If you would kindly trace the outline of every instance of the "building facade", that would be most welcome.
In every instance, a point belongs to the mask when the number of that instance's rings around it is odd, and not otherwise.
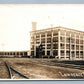
[[[84,59],[84,32],[82,31],[80,31],[72,29],[62,27],[58,26],[60,27],[48,28],[49,29],[35,30],[30,32],[30,40],[31,38],[30,43],[30,47],[31,47],[30,49],[31,53],[31,57],[42,58],[46,57],[49,58],[53,57],[51,58],[62,59]]]

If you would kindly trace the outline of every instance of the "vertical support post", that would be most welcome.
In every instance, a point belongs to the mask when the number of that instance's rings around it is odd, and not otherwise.
[[[47,56],[47,33],[45,33],[45,56]]]
[[[70,50],[69,48],[70,54],[69,59],[72,59],[71,54],[71,31],[70,33],[70,40],[69,38],[70,42],[69,41]]]
[[[25,52],[23,52],[23,56],[25,56]]]
[[[65,32],[65,60],[66,58],[66,30]]]
[[[5,56],[4,52],[5,53],[3,50],[3,57]]]
[[[17,52],[15,52],[15,56],[17,56]]]
[[[32,48],[31,39],[31,32],[30,35],[30,57],[31,55],[31,46]]]
[[[13,53],[12,51],[12,55],[13,57]]]
[[[8,50],[8,54],[10,57],[10,52]]]
[[[84,58],[84,34],[83,36],[83,60]]]
[[[19,56],[19,50],[18,52],[18,58]]]
[[[40,35],[40,45],[41,43],[41,33]]]
[[[6,57],[6,53],[5,51],[5,55]]]
[[[41,39],[41,32],[40,35],[40,44],[42,44]],[[43,50],[41,49],[42,50],[41,52],[41,56],[43,59],[43,53],[42,55]]]
[[[60,28],[58,31],[58,57],[60,60]]]
[[[80,33],[79,35],[79,59],[80,57]]]
[[[13,56],[13,52],[11,52],[11,58]]]
[[[51,51],[50,55],[53,56],[53,32],[52,30],[51,37]]]
[[[75,60],[76,58],[76,33],[75,35]]]
[[[36,56],[36,32],[34,35],[34,56]]]

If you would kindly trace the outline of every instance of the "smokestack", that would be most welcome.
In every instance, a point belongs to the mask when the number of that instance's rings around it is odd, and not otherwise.
[[[37,22],[32,22],[32,31],[35,31],[36,30],[36,26]]]

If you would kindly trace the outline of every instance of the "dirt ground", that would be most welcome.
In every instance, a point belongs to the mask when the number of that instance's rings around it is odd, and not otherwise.
[[[68,68],[64,67],[56,66],[51,65],[53,60],[53,59],[48,60],[50,59],[37,59],[23,58],[0,58],[0,61],[4,60],[5,61],[6,61],[14,68],[26,76],[30,79],[84,79],[84,70],[76,69],[72,68]],[[0,68],[0,74],[3,72]],[[0,77],[1,79],[1,75]]]
[[[9,78],[9,75],[6,67],[2,60],[0,60],[0,77],[1,79],[5,79]]]

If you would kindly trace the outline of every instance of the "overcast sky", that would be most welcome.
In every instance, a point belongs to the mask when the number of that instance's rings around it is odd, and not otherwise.
[[[37,4],[39,5],[33,4],[34,5],[30,4],[1,4],[0,7],[0,48],[1,52],[3,50],[7,51],[22,50],[29,50],[30,48],[30,40],[29,31],[33,30],[32,29],[32,24],[30,24],[34,21],[38,22],[37,23],[37,29],[50,28],[51,26],[52,23],[54,27],[57,26],[61,26],[70,28],[79,30],[83,31],[84,29],[84,4],[76,4],[78,5],[74,4],[73,5],[71,4],[52,4],[54,5],[44,4],[45,5]]]

